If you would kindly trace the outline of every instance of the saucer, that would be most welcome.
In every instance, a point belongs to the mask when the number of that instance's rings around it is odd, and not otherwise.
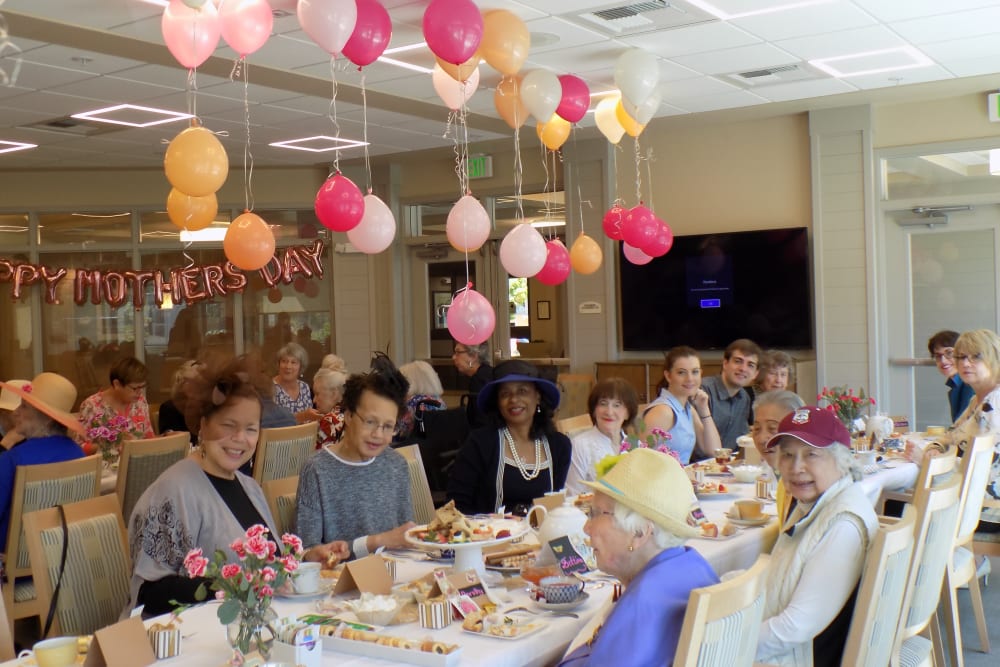
[[[565,603],[549,603],[543,600],[536,600],[535,605],[540,609],[548,611],[571,611],[583,605],[589,599],[589,595],[584,589],[575,600]]]
[[[768,515],[764,515],[755,519],[746,519],[731,517],[733,516],[727,514],[726,519],[731,523],[737,526],[750,527],[763,526],[770,522],[775,517]]]

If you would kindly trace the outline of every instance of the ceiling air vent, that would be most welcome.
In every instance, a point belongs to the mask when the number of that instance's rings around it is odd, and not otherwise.
[[[67,116],[18,126],[24,129],[36,130],[83,137],[97,135],[122,130],[126,127],[109,124],[92,122],[84,119],[78,119]]]
[[[589,9],[586,13],[560,15],[560,17],[592,29],[596,27],[609,36],[622,36],[675,28],[715,19],[703,11],[677,2],[668,2],[664,0],[648,0],[624,4],[615,3]]]
[[[643,13],[667,8],[669,4],[663,0],[652,0],[654,1],[636,3],[597,11],[593,12],[593,15],[603,20],[610,21],[637,16]]]
[[[791,64],[768,68],[728,74],[727,77],[739,83],[745,87],[760,87],[771,85],[795,82],[820,78],[819,73],[804,64]]]

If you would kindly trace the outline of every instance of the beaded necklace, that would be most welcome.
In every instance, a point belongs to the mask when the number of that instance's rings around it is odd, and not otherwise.
[[[538,477],[541,471],[542,444],[540,439],[536,438],[534,441],[535,453],[535,463],[532,471],[528,472],[526,463],[519,455],[515,442],[508,428],[504,427],[502,431],[504,438],[507,443],[512,455],[514,462],[522,477],[526,481],[531,481]]]

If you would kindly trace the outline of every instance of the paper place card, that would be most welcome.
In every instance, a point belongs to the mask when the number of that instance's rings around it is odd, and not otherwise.
[[[146,667],[156,662],[156,658],[153,652],[145,627],[140,618],[133,617],[96,631],[85,661],[85,667]]]
[[[373,554],[364,558],[347,562],[342,573],[333,590],[334,594],[346,593],[355,590],[381,595],[391,595],[392,582],[382,556],[377,554]]]
[[[564,536],[548,542],[549,546],[553,553],[560,570],[566,575],[586,572],[590,569],[585,559],[576,549],[568,536]]]

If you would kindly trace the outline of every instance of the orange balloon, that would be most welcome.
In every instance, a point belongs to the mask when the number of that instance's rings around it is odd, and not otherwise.
[[[180,228],[190,231],[202,230],[214,221],[218,212],[218,206],[216,194],[212,193],[203,197],[193,197],[173,188],[170,192],[167,199],[167,212],[171,222]]]
[[[164,158],[164,168],[167,177],[173,187],[188,195],[199,197],[215,193],[225,182],[229,168],[228,157],[221,143],[213,133],[194,122],[192,126],[182,131],[170,142]]]
[[[581,232],[581,233],[570,249],[570,262],[572,267],[576,272],[584,275],[588,275],[597,271],[600,267],[602,262],[603,256],[600,246],[594,239]]]
[[[520,98],[520,86],[522,77],[504,76],[498,84],[494,94],[494,102],[497,112],[510,127],[516,130],[523,126],[530,115]]]
[[[631,117],[624,108],[620,98],[615,109],[616,118],[622,127],[629,136],[636,137],[640,135],[644,129],[644,125],[640,124]]]
[[[224,252],[228,260],[240,269],[247,271],[259,270],[269,262],[274,255],[275,249],[275,237],[269,225],[259,215],[246,211],[233,221],[228,229],[223,242]]]
[[[472,73],[479,65],[482,59],[478,52],[467,61],[459,65],[454,64],[443,60],[435,55],[435,58],[437,63],[450,77],[459,82],[464,82],[468,80]]]
[[[543,144],[551,150],[557,150],[563,145],[570,135],[571,129],[571,124],[567,121],[554,113],[549,120],[545,124],[539,123],[536,127],[536,131]]]
[[[526,25],[519,17],[507,10],[494,10],[483,13],[483,32],[479,48],[479,52],[489,65],[504,75],[513,75],[519,71],[527,58],[530,47],[530,34]]]

